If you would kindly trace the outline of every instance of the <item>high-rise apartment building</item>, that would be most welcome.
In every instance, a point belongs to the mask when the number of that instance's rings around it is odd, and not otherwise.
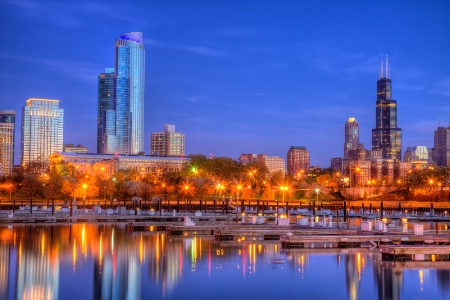
[[[285,174],[285,159],[279,157],[279,156],[263,154],[242,154],[238,159],[238,161],[245,165],[245,164],[254,163],[260,163],[265,165],[270,173],[279,172],[284,176]]]
[[[105,72],[100,74],[98,77],[98,104],[97,127],[97,153],[104,154],[109,153],[111,154],[116,152],[118,146],[116,132],[116,115],[114,97],[114,68],[105,68]]]
[[[345,132],[344,153],[344,158],[348,158],[348,151],[351,150],[355,150],[363,147],[364,146],[359,144],[359,125],[355,118],[349,118],[346,123],[345,126]]]
[[[98,80],[98,123],[97,152],[105,154],[110,154],[117,153],[129,155],[143,153],[144,151],[144,97],[145,75],[145,51],[143,41],[143,36],[141,32],[132,32],[121,35],[116,41],[115,46],[115,69],[107,68],[104,73],[100,74]]]
[[[433,160],[437,166],[450,166],[450,127],[443,127],[439,126],[434,133],[434,143]]]
[[[11,110],[0,110],[0,176],[8,176],[12,174],[12,170],[14,162],[14,148],[15,126],[15,111]]]
[[[26,105],[22,111],[22,125],[21,148],[21,164],[24,165],[34,161],[48,162],[50,156],[54,151],[63,151],[63,130],[64,110],[59,107],[59,100],[31,98],[26,101]]]
[[[285,173],[285,161],[284,159],[274,155],[258,154],[258,159],[257,157],[258,162],[263,163],[267,168],[271,174],[276,172],[280,172],[284,177]]]
[[[376,128],[372,130],[372,150],[382,150],[382,158],[387,159],[401,160],[401,154],[402,142],[401,129],[397,127],[397,101],[392,99],[391,87],[392,83],[389,77],[390,70],[388,64],[388,59],[386,56],[385,71],[383,71],[383,63],[381,64],[380,71],[380,77],[377,83],[376,119]]]
[[[310,155],[308,151],[305,146],[291,146],[287,153],[287,171],[290,176],[295,176],[299,172],[304,172],[304,174],[308,174],[310,167]]]
[[[179,157],[184,156],[185,152],[185,135],[181,133],[175,131],[175,125],[168,125],[166,124],[163,132],[152,133],[151,138],[151,156],[155,156],[166,157],[164,156]]]

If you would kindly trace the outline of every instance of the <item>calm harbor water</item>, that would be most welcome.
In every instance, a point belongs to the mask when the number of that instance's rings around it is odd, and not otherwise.
[[[214,243],[214,239],[207,237],[168,237],[163,232],[127,233],[125,226],[78,224],[74,225],[32,225],[0,226],[0,299],[450,299],[450,262],[383,262],[378,250],[360,249],[281,249],[278,241],[251,241]]]

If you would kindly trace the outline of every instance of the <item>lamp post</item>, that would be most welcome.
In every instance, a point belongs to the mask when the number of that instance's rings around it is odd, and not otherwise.
[[[10,194],[10,200],[11,202],[12,189],[12,185],[10,182],[9,186]]]
[[[83,204],[83,214],[84,212],[85,206],[86,192],[87,185],[85,184],[83,184],[84,191]]]
[[[184,186],[185,194],[185,206],[187,212],[187,194],[189,187],[190,186],[186,185]]]
[[[315,190],[316,194],[316,201],[314,201],[313,210],[313,217],[315,221],[315,210],[316,202],[318,202],[318,195],[320,190],[318,189],[320,188],[316,188]]]
[[[285,204],[285,193],[288,189],[288,187],[286,186],[281,186],[280,188],[282,191],[282,196],[283,204]]]
[[[113,193],[110,193],[110,201],[111,209],[113,209]],[[116,178],[114,176],[112,179],[113,183],[113,188],[112,186],[113,190],[114,190]]]
[[[168,200],[166,196],[166,187],[165,183],[162,184],[163,190],[163,197],[166,198],[167,202],[167,210],[169,210],[169,204]],[[160,211],[160,215],[162,215],[162,211]],[[161,207],[162,209],[162,204]]]

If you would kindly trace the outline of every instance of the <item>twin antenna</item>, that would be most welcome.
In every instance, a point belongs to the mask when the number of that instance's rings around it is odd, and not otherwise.
[[[380,72],[379,77],[380,75],[380,79],[383,78],[389,79],[390,67],[389,69],[388,62],[388,55],[386,55],[385,60],[385,69],[386,71],[384,73],[383,66],[383,55],[380,64]]]

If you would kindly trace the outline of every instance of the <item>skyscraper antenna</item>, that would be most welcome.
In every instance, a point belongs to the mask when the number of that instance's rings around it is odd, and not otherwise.
[[[380,71],[379,75],[380,79],[383,78],[383,58],[381,54],[380,67]]]
[[[388,55],[386,55],[386,79],[389,79],[389,74],[388,59]]]

